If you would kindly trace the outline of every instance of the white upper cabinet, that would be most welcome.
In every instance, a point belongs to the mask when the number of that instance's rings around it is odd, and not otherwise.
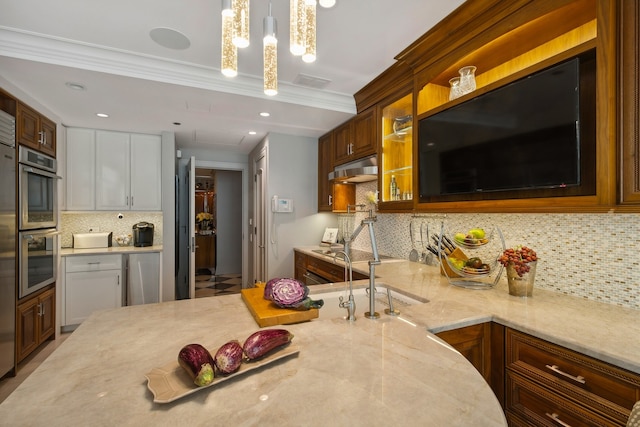
[[[70,128],[67,131],[66,167],[65,181],[66,187],[66,210],[95,210],[95,131],[90,129]]]
[[[96,136],[96,210],[130,210],[130,156],[129,151],[130,137],[128,133],[105,131],[97,131]]]
[[[148,211],[150,210],[161,211],[161,137],[156,135],[135,134],[131,134],[130,145],[130,161],[131,167],[130,171],[131,183],[130,190],[131,192],[130,209]]]
[[[120,132],[73,128],[68,128],[67,136],[66,210],[98,210],[119,211],[124,210],[147,211],[161,211],[161,137],[157,135],[133,134]]]

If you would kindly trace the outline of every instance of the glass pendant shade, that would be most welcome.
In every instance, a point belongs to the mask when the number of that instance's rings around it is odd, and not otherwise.
[[[316,0],[305,0],[305,21],[306,25],[304,42],[305,40],[305,51],[302,57],[303,61],[307,63],[315,62],[316,58]]]
[[[290,52],[296,56],[302,56],[305,52],[306,20],[305,5],[305,0],[290,0]]]
[[[264,33],[263,41],[264,81],[264,93],[269,96],[275,95],[278,93],[277,80],[277,25],[275,18],[271,16],[266,16],[263,21]]]
[[[234,16],[233,27],[233,38],[232,40],[234,45],[239,48],[244,48],[248,47],[250,42],[249,17],[249,0],[232,0]]]
[[[228,0],[222,0],[222,23],[221,52],[221,71],[224,76],[231,77],[237,76],[237,47],[232,43],[233,31],[233,13],[230,5],[232,1]]]

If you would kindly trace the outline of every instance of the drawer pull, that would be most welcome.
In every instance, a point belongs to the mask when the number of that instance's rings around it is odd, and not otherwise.
[[[555,413],[549,414],[550,413],[546,413],[545,415],[550,418],[558,424],[564,427],[571,427],[571,425],[564,422],[560,420],[559,415]]]
[[[556,365],[545,365],[546,367],[547,368],[561,375],[574,381],[579,383],[584,384],[586,383],[585,378],[581,376],[574,376],[565,372],[564,372]]]

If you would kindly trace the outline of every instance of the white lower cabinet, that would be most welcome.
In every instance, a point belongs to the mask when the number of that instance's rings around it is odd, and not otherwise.
[[[122,267],[122,255],[85,255],[65,257],[65,314],[64,326],[80,324],[94,312],[98,310],[122,307],[123,284]]]
[[[160,253],[155,252],[150,253],[128,254],[127,289],[127,305],[133,305],[155,303],[160,302],[160,273],[161,269],[160,258]]]

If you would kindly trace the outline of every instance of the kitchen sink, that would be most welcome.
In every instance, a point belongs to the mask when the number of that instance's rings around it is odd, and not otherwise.
[[[341,295],[346,302],[349,296],[349,291],[346,287],[344,290],[313,294],[309,296],[315,300],[322,299],[324,303],[323,307],[319,309],[319,319],[339,318],[347,316],[347,310],[339,306]],[[369,299],[368,288],[359,288],[353,290],[354,297],[356,304],[356,315],[359,319],[364,317],[364,313],[369,311]],[[398,310],[402,313],[402,308],[412,305],[425,303],[424,302],[399,293],[392,290],[391,292],[394,309]],[[387,288],[376,285],[376,311],[382,316],[384,316],[384,310],[389,308],[387,292]]]

